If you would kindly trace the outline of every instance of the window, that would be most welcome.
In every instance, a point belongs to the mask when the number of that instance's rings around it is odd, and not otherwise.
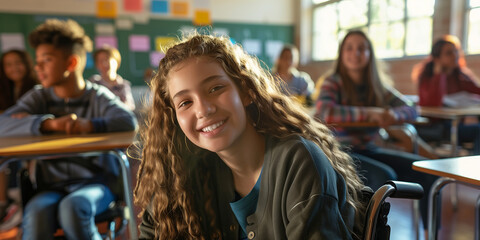
[[[338,45],[349,29],[361,29],[368,33],[373,43],[377,56],[381,58],[388,58],[428,54],[431,48],[432,34],[432,19],[435,0],[322,0],[311,0],[313,5],[312,40],[312,56],[313,60],[330,60],[336,58]]]
[[[467,6],[467,23],[467,52],[470,54],[476,54],[480,53],[480,0],[470,0]]]

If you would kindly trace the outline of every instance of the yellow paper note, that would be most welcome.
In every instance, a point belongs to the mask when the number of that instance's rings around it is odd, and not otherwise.
[[[204,26],[207,25],[211,25],[211,21],[210,12],[209,10],[208,10],[199,9],[195,10],[193,23],[196,25]]]
[[[117,2],[112,0],[97,0],[97,10],[96,14],[98,18],[116,18],[117,16]]]
[[[155,45],[156,51],[164,53],[164,52],[166,49],[176,43],[176,38],[172,37],[156,37],[155,41]]]
[[[188,2],[178,1],[174,1],[172,2],[171,3],[172,15],[175,16],[181,16],[185,17],[188,16],[189,8],[189,4]]]

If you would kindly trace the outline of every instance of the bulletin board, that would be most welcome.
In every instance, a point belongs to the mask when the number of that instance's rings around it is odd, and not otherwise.
[[[49,18],[72,19],[78,22],[85,30],[86,34],[90,36],[94,42],[94,47],[102,43],[115,43],[122,56],[122,62],[118,73],[134,85],[145,85],[143,77],[145,69],[150,68],[154,69],[163,55],[162,46],[166,46],[168,42],[179,37],[182,32],[194,30],[207,31],[217,34],[230,36],[232,42],[239,43],[251,54],[256,56],[264,63],[264,67],[268,68],[272,67],[274,61],[283,44],[293,42],[294,30],[293,25],[247,24],[214,22],[212,26],[199,29],[194,26],[191,21],[167,19],[151,19],[140,23],[129,18],[109,19],[100,19],[93,16],[36,15],[31,14],[0,13],[0,53],[14,47],[26,49],[34,58],[34,52],[28,44],[28,34],[37,26]],[[96,73],[91,54],[89,54],[86,67],[83,77],[87,78]]]

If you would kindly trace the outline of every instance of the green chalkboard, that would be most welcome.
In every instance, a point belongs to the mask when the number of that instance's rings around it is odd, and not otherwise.
[[[154,68],[157,66],[151,66],[150,56],[155,50],[155,38],[160,37],[177,37],[181,35],[180,29],[199,29],[192,25],[192,21],[150,18],[146,23],[138,23],[132,20],[133,26],[128,29],[117,28],[114,19],[99,19],[93,16],[38,15],[34,14],[24,14],[0,13],[0,34],[11,33],[21,33],[24,37],[26,49],[34,56],[34,51],[28,45],[28,34],[37,26],[49,18],[70,19],[77,21],[85,30],[86,34],[90,36],[94,41],[96,37],[95,26],[100,23],[105,23],[114,27],[114,31],[113,36],[117,37],[118,48],[122,56],[122,62],[118,72],[126,79],[130,80],[133,85],[144,85],[143,73],[146,68]],[[227,34],[235,42],[243,45],[250,53],[255,55],[264,63],[265,67],[272,67],[274,56],[279,53],[272,52],[272,49],[277,49],[280,44],[293,42],[294,30],[293,25],[250,24],[232,23],[214,22],[212,26],[202,28],[198,31],[222,32]],[[150,40],[150,51],[131,51],[129,45],[129,37],[133,35],[140,35],[147,36]],[[97,72],[90,54],[84,74],[86,79]],[[3,49],[0,41],[0,51]]]

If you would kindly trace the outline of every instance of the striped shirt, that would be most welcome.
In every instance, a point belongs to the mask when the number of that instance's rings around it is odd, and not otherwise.
[[[368,121],[367,108],[372,106],[355,106],[347,105],[346,93],[342,90],[343,86],[342,81],[339,75],[335,74],[325,79],[321,86],[320,94],[315,105],[315,117],[327,124],[334,123],[363,122]],[[345,146],[352,146],[358,149],[365,148],[368,143],[371,143],[378,132],[378,127],[367,128],[364,127],[360,128],[335,128],[337,139]],[[416,119],[417,115],[416,109],[411,102],[401,95],[398,91],[393,88],[388,88],[384,97],[386,105],[393,111],[395,118],[398,122],[412,121]]]

